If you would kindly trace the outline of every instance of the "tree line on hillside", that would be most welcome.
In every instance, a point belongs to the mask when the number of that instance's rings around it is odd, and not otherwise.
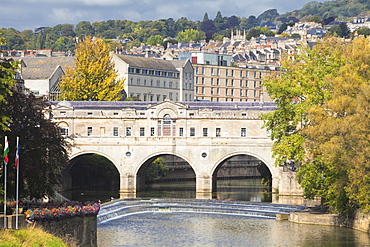
[[[223,17],[220,10],[213,21],[205,17],[203,21],[191,21],[184,17],[177,20],[171,18],[152,21],[141,21],[135,22],[127,20],[118,20],[98,21],[91,23],[88,21],[80,21],[77,25],[69,24],[60,24],[54,27],[39,27],[34,30],[25,30],[21,32],[13,28],[4,29],[2,36],[7,39],[7,44],[2,46],[2,50],[22,50],[51,49],[55,51],[59,50],[63,51],[74,50],[74,45],[77,38],[82,38],[86,36],[94,36],[108,40],[117,39],[128,41],[126,45],[131,47],[135,45],[137,46],[144,43],[164,45],[166,38],[167,42],[177,43],[178,34],[186,30],[196,30],[205,33],[207,38],[212,38],[217,34],[221,36],[230,36],[231,29],[249,29],[260,24],[259,20],[253,16],[246,18],[240,18],[235,16],[229,17]],[[152,36],[159,36],[161,39],[153,39]],[[122,44],[114,44],[120,46]]]
[[[357,16],[370,10],[370,1],[366,0],[337,0],[335,1],[326,1],[321,3],[314,1],[308,3],[299,10],[280,15],[276,9],[268,9],[257,17],[252,15],[248,17],[238,17],[234,15],[229,17],[223,16],[219,10],[213,20],[206,12],[202,21],[192,21],[184,17],[176,20],[172,18],[149,21],[141,21],[135,22],[127,20],[116,20],[98,21],[91,23],[88,21],[82,21],[77,24],[60,24],[53,27],[39,27],[34,30],[29,30],[19,31],[13,28],[4,29],[2,36],[6,38],[7,44],[0,47],[4,50],[22,50],[51,49],[55,51],[73,51],[75,47],[76,38],[82,38],[85,36],[94,36],[108,40],[119,39],[129,41],[124,44],[127,49],[145,43],[149,45],[165,45],[169,42],[173,43],[182,42],[180,33],[190,29],[200,32],[197,37],[199,38],[220,40],[224,37],[231,37],[231,31],[236,29],[248,31],[247,39],[261,34],[272,35],[270,30],[260,30],[261,28],[277,24],[280,28],[276,34],[280,34],[288,27],[299,21],[311,21],[320,22],[326,24],[334,20],[345,20],[349,18]],[[110,42],[112,46],[111,49],[122,46],[120,43]],[[337,36],[342,36],[336,32]]]

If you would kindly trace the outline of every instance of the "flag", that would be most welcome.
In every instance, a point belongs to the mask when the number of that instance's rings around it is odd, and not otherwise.
[[[16,169],[18,169],[19,163],[19,158],[20,148],[19,137],[17,137],[17,144],[16,151],[15,162],[14,164]]]
[[[4,151],[4,161],[6,166],[9,161],[9,155],[8,157],[9,150],[9,146],[7,136],[5,136],[5,140]]]

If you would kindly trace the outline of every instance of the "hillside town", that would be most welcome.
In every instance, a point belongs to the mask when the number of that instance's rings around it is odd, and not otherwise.
[[[318,39],[322,38],[332,25],[338,25],[343,22],[333,21],[324,26],[320,23],[310,22],[298,22],[284,30],[285,35],[273,36],[268,37],[262,34],[258,37],[246,40],[246,31],[236,29],[231,32],[231,37],[224,37],[222,41],[214,40],[174,44],[168,43],[167,47],[158,45],[154,46],[144,44],[127,50],[123,47],[112,52],[112,58],[121,78],[125,78],[125,97],[143,101],[162,101],[166,99],[174,101],[188,101],[199,100],[219,102],[234,101],[271,101],[261,85],[263,78],[279,70],[279,60],[283,53],[290,53],[302,46],[314,46]],[[39,49],[35,50],[22,50],[2,51],[1,57],[10,57],[21,62],[18,77],[18,86],[38,96],[45,96],[50,100],[55,100],[59,94],[58,85],[67,67],[73,67],[75,55],[69,51],[54,51],[50,49]],[[351,32],[363,27],[370,27],[370,22],[368,18],[356,18],[351,22],[345,22]],[[293,35],[298,34],[300,38],[284,37]],[[122,43],[126,40],[113,40]],[[278,26],[271,26],[272,31]]]

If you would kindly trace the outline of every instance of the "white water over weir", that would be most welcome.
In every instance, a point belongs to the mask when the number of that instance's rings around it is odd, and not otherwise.
[[[204,213],[227,214],[254,217],[259,217],[272,219],[276,219],[276,214],[288,214],[293,211],[302,211],[308,207],[280,204],[263,203],[253,202],[231,201],[191,199],[162,199],[127,199],[117,200],[102,204],[97,219],[97,223],[101,224],[106,222],[112,220],[138,213],[155,212],[181,212]]]

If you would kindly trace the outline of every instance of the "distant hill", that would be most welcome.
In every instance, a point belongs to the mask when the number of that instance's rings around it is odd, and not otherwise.
[[[331,17],[336,17],[337,19],[344,20],[350,19],[357,16],[363,14],[365,15],[370,13],[370,0],[337,0],[333,1],[327,1],[322,3],[314,1],[308,3],[301,8],[303,9],[298,10],[282,15],[283,17],[293,16],[302,21],[308,20],[311,16],[319,16],[322,20]]]

